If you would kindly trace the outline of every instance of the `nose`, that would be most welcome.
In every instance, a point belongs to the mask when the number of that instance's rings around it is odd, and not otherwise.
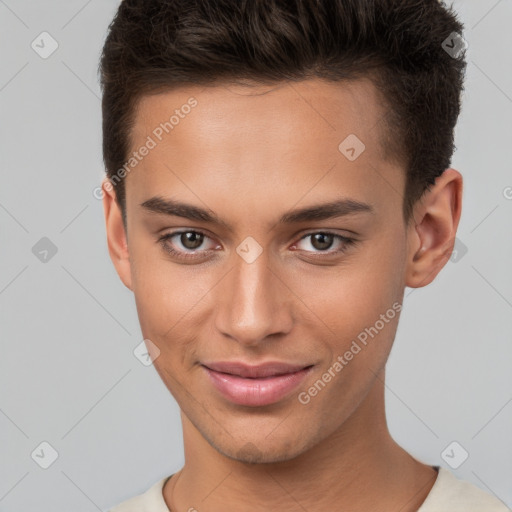
[[[293,322],[292,305],[292,294],[274,269],[269,268],[269,253],[264,250],[255,260],[249,263],[237,254],[234,255],[234,266],[217,287],[216,308],[216,327],[220,333],[246,346],[259,346],[269,337],[273,335],[286,334],[291,330]]]

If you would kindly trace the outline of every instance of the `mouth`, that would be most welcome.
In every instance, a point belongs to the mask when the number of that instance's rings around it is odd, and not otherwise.
[[[274,362],[254,366],[238,362],[217,362],[202,364],[214,388],[226,399],[235,404],[255,407],[273,404],[278,402],[290,395],[293,390],[297,388],[310,372],[314,365],[302,365]]]

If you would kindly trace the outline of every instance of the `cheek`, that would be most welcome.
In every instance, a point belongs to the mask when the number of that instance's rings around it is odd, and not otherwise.
[[[175,352],[179,352],[180,340],[189,340],[195,337],[198,323],[194,320],[202,312],[201,302],[208,299],[210,290],[214,287],[215,281],[208,270],[201,272],[192,265],[186,266],[180,266],[168,260],[159,247],[150,247],[145,251],[137,248],[130,252],[132,259],[132,281],[138,316],[143,336],[152,340],[164,351],[172,347]]]
[[[397,240],[398,233],[386,235],[367,243],[367,247],[356,253],[332,272],[322,274],[318,272],[302,280],[301,300],[315,313],[317,326],[327,335],[333,359],[349,350],[353,341],[359,341],[362,349],[372,344],[372,350],[362,350],[353,358],[364,364],[377,363],[386,358],[394,339],[404,290],[403,277],[405,254],[403,247]]]
[[[357,276],[344,280],[341,290],[337,288],[324,295],[317,307],[318,315],[322,324],[328,325],[327,337],[332,361],[325,361],[328,366],[340,356],[352,367],[357,366],[378,367],[390,351],[395,335],[399,312],[401,308],[400,302],[391,295],[387,282],[376,283],[362,276],[358,281]]]
[[[138,241],[133,236],[133,245],[130,249],[133,291],[135,298],[140,324],[144,336],[148,338],[161,338],[178,320],[186,311],[185,307],[187,288],[170,262],[166,261],[158,245],[145,241]]]
[[[393,344],[401,308],[401,297],[395,295],[395,283],[388,278],[377,279],[368,272],[360,272],[355,270],[344,275],[340,275],[337,281],[330,280],[330,288],[324,288],[325,294],[318,294],[318,311],[323,323],[329,326],[328,344],[329,348],[329,358],[323,362],[317,374],[303,391],[301,404],[309,399],[310,406],[329,424],[344,421],[369,391],[376,377],[385,364]],[[334,409],[327,404],[338,404]]]

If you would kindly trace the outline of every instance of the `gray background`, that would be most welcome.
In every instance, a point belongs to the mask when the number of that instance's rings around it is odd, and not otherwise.
[[[179,469],[183,462],[179,409],[152,367],[143,366],[131,352],[142,340],[133,297],[118,278],[107,253],[102,205],[92,194],[102,178],[100,91],[97,76],[98,58],[108,25],[118,5],[118,0],[76,0],[56,1],[0,0],[0,142],[0,239],[1,253],[0,276],[0,511],[87,512],[104,509],[145,490],[159,479]],[[452,163],[465,177],[464,205],[458,236],[458,252],[432,284],[422,289],[407,289],[398,336],[388,364],[386,397],[390,430],[397,441],[423,462],[450,467],[440,454],[455,440],[470,456],[454,473],[501,498],[512,507],[512,339],[512,234],[512,120],[512,0],[466,0],[453,3],[466,27],[469,60],[463,109],[456,134],[457,151]],[[43,440],[49,442],[60,455],[48,469],[42,469],[30,456]],[[45,60],[30,47],[43,30],[49,32],[60,46]],[[58,248],[42,263],[31,249],[45,236]],[[460,458],[460,447],[449,454]]]

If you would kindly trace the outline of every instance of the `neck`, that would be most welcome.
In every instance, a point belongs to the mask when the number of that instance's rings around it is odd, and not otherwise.
[[[348,510],[359,512],[375,509],[377,503],[380,511],[415,512],[427,496],[438,474],[434,469],[415,460],[392,439],[387,428],[384,406],[384,380],[378,378],[368,394],[355,411],[334,433],[292,460],[274,463],[250,464],[226,457],[210,445],[182,412],[185,455],[185,463],[176,486],[175,475],[164,488],[163,495],[170,510],[192,510],[214,512],[228,512],[242,510],[256,512],[278,509],[283,512],[302,509],[310,512],[328,510]]]

